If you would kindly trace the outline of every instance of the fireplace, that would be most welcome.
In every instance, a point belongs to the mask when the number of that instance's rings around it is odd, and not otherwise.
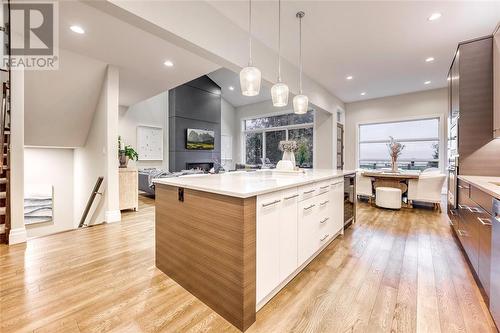
[[[214,165],[214,163],[210,162],[199,162],[189,163],[190,162],[186,163],[186,169],[188,170],[195,169],[199,169],[208,172]]]

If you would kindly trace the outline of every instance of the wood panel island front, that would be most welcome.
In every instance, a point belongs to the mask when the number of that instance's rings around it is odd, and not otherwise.
[[[155,238],[156,266],[162,271],[222,316],[243,332],[255,322],[256,312],[275,295],[337,236],[343,233],[344,175],[354,174],[354,171],[328,170],[311,170],[295,174],[282,173],[268,170],[252,172],[236,172],[214,175],[196,175],[155,180],[156,196]]]

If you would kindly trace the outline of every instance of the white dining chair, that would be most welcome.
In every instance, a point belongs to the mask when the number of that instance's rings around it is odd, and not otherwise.
[[[411,206],[414,201],[429,203],[433,204],[435,209],[441,212],[441,194],[442,188],[446,178],[446,175],[442,174],[437,174],[432,172],[430,173],[424,173],[420,175],[418,179],[410,179],[408,186],[408,200]]]
[[[369,177],[364,176],[363,177],[362,172],[357,172],[356,175],[356,196],[368,197],[369,203],[371,203],[373,196],[372,179]]]

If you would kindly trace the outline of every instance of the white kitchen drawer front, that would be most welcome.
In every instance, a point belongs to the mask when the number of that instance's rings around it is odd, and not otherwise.
[[[330,191],[330,180],[325,180],[327,181],[322,181],[317,183],[318,193],[319,194],[325,193]]]
[[[263,195],[257,197],[257,217],[256,278],[256,297],[257,303],[271,292],[298,267],[298,241],[297,236],[298,228],[297,224],[298,218],[297,214],[298,196],[297,188],[294,188]]]
[[[298,265],[298,217],[297,213],[298,205],[298,193],[297,188],[282,191],[283,196],[282,209],[279,219],[279,272],[280,280],[281,282],[297,269]]]
[[[280,213],[282,206],[282,196],[281,192],[273,192],[275,193],[265,194],[257,197],[256,242],[256,299],[260,300],[273,290],[280,283],[279,268],[279,244],[277,238],[280,231]]]
[[[343,214],[344,194],[344,185],[343,178],[332,180],[331,185],[331,189],[329,197],[331,198],[332,205],[331,206],[331,215],[330,232],[334,235],[343,230],[344,212]]]
[[[318,217],[319,201],[317,197],[300,202],[298,205],[298,225],[299,223],[298,234],[299,239],[298,246],[299,253],[298,260],[299,266],[307,260],[317,249],[317,235],[319,227]]]
[[[310,184],[304,185],[298,188],[299,200],[299,201],[303,201],[312,198],[318,194],[319,192],[318,183],[314,183]]]

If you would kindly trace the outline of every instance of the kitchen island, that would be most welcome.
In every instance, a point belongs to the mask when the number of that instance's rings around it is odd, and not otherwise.
[[[284,173],[267,170],[251,172],[236,172],[213,175],[196,175],[155,180],[156,194],[155,240],[156,244],[156,266],[162,271],[242,331],[251,326],[255,321],[256,312],[323,250],[337,236],[343,233],[344,176],[355,172],[336,170],[311,170],[300,173]]]

